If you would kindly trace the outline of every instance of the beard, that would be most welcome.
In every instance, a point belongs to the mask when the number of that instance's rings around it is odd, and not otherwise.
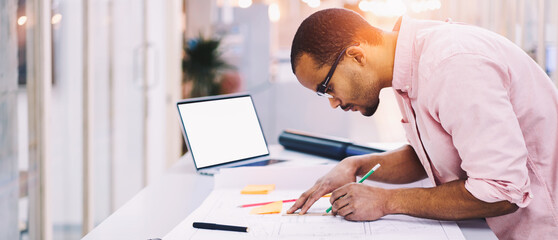
[[[376,100],[372,105],[364,107],[364,110],[360,113],[363,115],[368,117],[373,115],[376,111],[379,105],[380,101],[379,97],[378,99],[377,97]]]

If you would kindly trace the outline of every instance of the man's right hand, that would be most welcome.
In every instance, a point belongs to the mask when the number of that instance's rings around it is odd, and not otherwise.
[[[357,161],[357,157],[348,157],[340,162],[340,163],[329,172],[318,180],[313,186],[299,197],[295,203],[286,213],[294,213],[296,210],[301,209],[300,214],[305,214],[312,205],[325,194],[330,193],[338,188],[343,186],[348,183],[356,181],[356,173],[358,169]]]
[[[319,179],[311,188],[302,194],[291,208],[286,213],[294,213],[296,210],[301,209],[300,214],[305,214],[314,203],[324,195],[333,191],[349,183],[356,181],[356,176],[366,174],[372,167],[378,163],[382,163],[382,170],[368,179],[387,183],[400,184],[413,182],[428,177],[413,148],[409,145],[405,145],[400,148],[383,153],[377,154],[370,154],[348,157],[343,160],[327,174]]]

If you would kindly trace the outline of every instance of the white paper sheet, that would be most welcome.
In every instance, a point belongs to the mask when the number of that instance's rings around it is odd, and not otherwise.
[[[241,188],[250,184],[275,184],[277,189],[297,189],[295,190],[307,189],[311,187],[319,177],[324,175],[332,169],[336,165],[330,164],[326,165],[298,166],[283,166],[247,167],[231,168],[221,169],[219,174],[215,175],[214,189]]]
[[[293,202],[283,204],[282,214],[258,215],[249,215],[251,208],[240,208],[236,206],[245,204],[297,198],[307,187],[312,185],[315,180],[331,169],[332,166],[315,166],[313,167],[301,167],[297,169],[283,167],[247,168],[230,169],[215,176],[215,189],[207,198],[204,203],[163,238],[164,240],[185,239],[327,239],[465,239],[455,222],[448,222],[416,218],[402,215],[390,215],[373,222],[352,222],[345,220],[341,217],[315,215],[283,215]],[[231,225],[246,226],[250,229],[248,233],[212,230],[196,229],[191,226],[194,221],[200,221]],[[240,189],[247,184],[268,184],[277,183],[277,189],[266,195],[240,195]],[[328,198],[322,198],[310,209],[309,213],[323,213],[330,205]],[[402,187],[427,187],[430,183],[425,180]],[[401,187],[401,185],[380,184],[367,181],[375,185],[387,188]],[[270,182],[253,182],[248,179],[266,179]],[[306,182],[298,181],[303,174]]]

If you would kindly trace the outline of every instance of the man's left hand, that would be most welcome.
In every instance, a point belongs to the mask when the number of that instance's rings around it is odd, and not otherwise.
[[[343,216],[346,220],[355,221],[367,221],[376,220],[388,214],[387,209],[387,205],[389,190],[356,183],[349,183],[332,192],[332,195],[330,199],[332,206],[332,214]]]

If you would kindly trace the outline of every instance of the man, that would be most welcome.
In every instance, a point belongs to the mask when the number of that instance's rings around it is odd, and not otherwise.
[[[365,116],[373,115],[379,103],[379,93],[382,88],[393,87],[403,116],[402,122],[410,144],[399,149],[381,154],[346,158],[302,195],[288,212],[292,213],[299,209],[303,215],[316,200],[327,193],[332,192],[333,213],[352,221],[375,220],[389,214],[405,214],[418,217],[445,220],[483,218],[500,239],[555,239],[558,234],[558,93],[548,77],[533,60],[519,48],[503,37],[480,28],[450,22],[422,21],[401,17],[392,32],[385,32],[371,26],[355,12],[342,9],[328,9],[315,13],[302,22],[293,40],[291,59],[293,71],[301,84],[319,95],[328,97],[332,108],[340,107],[344,110],[360,111]],[[354,183],[357,175],[361,176],[378,163],[383,166],[368,179],[391,183],[409,183],[427,177],[436,185],[432,188],[384,189]]]

